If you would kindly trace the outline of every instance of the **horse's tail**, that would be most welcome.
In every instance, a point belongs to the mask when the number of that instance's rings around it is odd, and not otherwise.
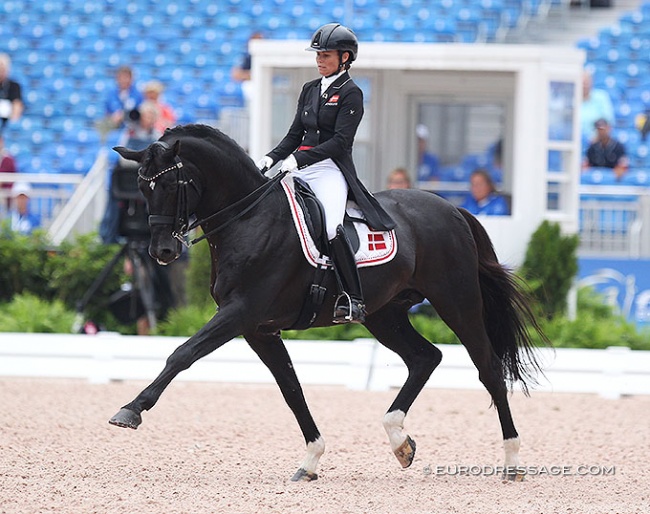
[[[482,297],[485,328],[492,345],[502,363],[504,378],[510,382],[520,381],[523,391],[528,395],[528,384],[537,384],[537,374],[543,374],[529,330],[531,328],[538,333],[543,341],[550,346],[549,341],[541,329],[530,306],[529,299],[520,280],[509,270],[500,264],[491,241],[485,229],[473,215],[461,208],[459,210],[469,225],[477,248],[479,267],[479,279]]]

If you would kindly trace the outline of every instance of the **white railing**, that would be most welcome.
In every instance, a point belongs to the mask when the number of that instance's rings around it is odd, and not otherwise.
[[[58,245],[67,238],[75,233],[83,234],[96,229],[103,215],[107,194],[106,182],[108,165],[108,150],[102,147],[95,162],[66,204],[50,225],[48,235],[53,244]]]
[[[162,369],[168,356],[186,338],[123,336],[112,333],[101,333],[97,335],[2,333],[0,337],[0,377],[43,377],[84,379],[96,384],[115,380],[153,380]],[[544,348],[540,350],[545,373],[535,391],[593,393],[612,399],[631,394],[650,394],[650,351],[633,351],[624,347],[613,347],[605,350],[563,349],[552,350]],[[341,385],[354,389],[371,390],[385,390],[402,386],[407,376],[406,368],[398,356],[371,338],[351,342],[329,341],[285,341],[298,375],[304,384]],[[273,377],[243,339],[235,339],[201,360],[179,375],[178,380],[250,383],[273,383]],[[483,389],[477,371],[462,345],[437,345],[443,353],[443,360],[428,382],[426,387],[454,389]]]
[[[650,193],[647,187],[629,186],[580,186],[580,254],[585,255],[638,258],[650,256],[650,245],[648,238],[650,227]]]
[[[0,184],[12,184],[16,182],[25,182],[31,184],[30,203],[31,210],[38,215],[41,222],[41,226],[46,229],[50,226],[54,219],[63,208],[73,194],[76,188],[82,181],[84,177],[82,174],[18,173],[0,173]],[[6,218],[8,201],[11,197],[11,188],[0,188],[0,219]]]

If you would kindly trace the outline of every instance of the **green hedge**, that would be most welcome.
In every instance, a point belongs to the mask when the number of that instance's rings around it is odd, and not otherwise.
[[[77,304],[119,247],[103,245],[94,233],[82,236],[57,248],[50,247],[42,231],[28,237],[5,233],[0,240],[0,331],[43,332],[70,332],[73,327]],[[602,297],[587,289],[579,291],[577,320],[570,321],[562,314],[548,315],[555,309],[564,311],[563,295],[557,295],[545,306],[549,291],[565,291],[568,274],[551,289],[551,279],[545,279],[545,293],[538,298],[537,306],[544,314],[540,315],[542,328],[556,347],[600,348],[622,345],[641,350],[650,350],[650,329],[641,330],[605,305]],[[189,337],[200,329],[216,312],[216,307],[209,294],[210,257],[208,244],[200,244],[191,248],[187,288],[189,306],[172,311],[158,325],[157,334]],[[108,313],[107,300],[126,279],[121,266],[116,266],[97,293],[91,299],[84,314],[105,329],[128,334],[134,333],[134,327],[121,325]],[[283,331],[284,339],[350,340],[373,336],[361,325],[338,325],[304,331]],[[413,326],[428,340],[438,343],[458,343],[457,337],[431,310],[424,314],[412,315]],[[539,234],[544,243],[558,247],[559,230],[551,226],[543,226]],[[531,264],[526,271],[536,276],[554,273],[546,260],[532,259],[529,263],[537,262],[543,271]],[[564,263],[573,259],[573,241],[564,244]],[[561,260],[554,260],[555,268],[562,267]]]

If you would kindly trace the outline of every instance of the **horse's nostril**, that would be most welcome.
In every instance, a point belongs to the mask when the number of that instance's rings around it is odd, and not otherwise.
[[[162,246],[156,246],[154,245],[150,247],[150,256],[162,264],[166,264],[174,261],[178,257],[180,253],[175,247],[166,245]]]

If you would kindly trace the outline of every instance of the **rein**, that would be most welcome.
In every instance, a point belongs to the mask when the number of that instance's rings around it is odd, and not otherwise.
[[[269,181],[265,183],[238,201],[207,217],[196,221],[187,228],[184,234],[174,234],[177,238],[180,236],[183,243],[188,247],[197,243],[220,231],[242,217],[251,210],[266,197],[288,172],[288,170],[277,174]],[[187,243],[184,242],[184,236],[192,230],[200,225],[217,217],[228,216],[244,206],[246,206],[234,216],[226,220],[216,227]]]
[[[149,225],[173,225],[172,236],[180,241],[184,246],[189,247],[216,233],[242,217],[251,210],[269,194],[288,172],[281,172],[243,198],[219,211],[205,218],[195,221],[188,226],[190,216],[187,198],[187,185],[191,184],[198,191],[197,187],[192,179],[186,179],[183,172],[183,163],[177,155],[173,165],[160,171],[151,177],[147,177],[138,172],[139,178],[149,183],[149,187],[153,191],[156,185],[156,180],[163,175],[174,170],[179,170],[176,182],[179,186],[177,198],[177,209],[176,216],[160,215],[149,215]],[[229,217],[219,225],[193,240],[186,242],[186,236],[195,228],[218,217]]]

